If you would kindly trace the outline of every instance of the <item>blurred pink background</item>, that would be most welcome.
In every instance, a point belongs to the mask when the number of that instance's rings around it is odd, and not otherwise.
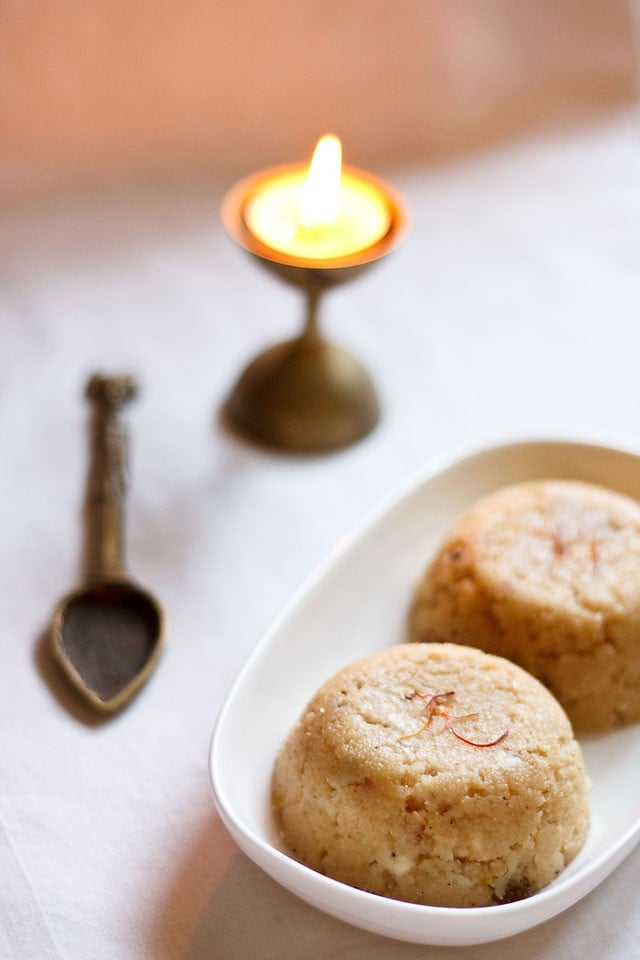
[[[230,4],[208,0],[5,0],[0,6],[0,195],[4,201],[49,189],[113,180],[243,174],[261,164],[306,158],[320,133],[333,130],[343,137],[347,162],[376,166],[418,163],[521,134],[578,124],[634,98],[634,67],[628,4],[622,0],[417,0],[316,0],[314,4],[293,0],[235,0]]]

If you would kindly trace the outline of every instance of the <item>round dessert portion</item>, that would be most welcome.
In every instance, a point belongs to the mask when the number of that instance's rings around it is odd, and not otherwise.
[[[377,652],[348,666],[325,684],[312,699],[278,755],[273,776],[273,808],[286,845],[298,860],[337,880],[379,895],[422,904],[465,907],[505,903],[531,895],[553,880],[582,847],[588,828],[588,803],[582,755],[563,709],[539,682],[511,662],[457,644],[403,644]]]
[[[455,523],[418,586],[410,614],[410,632],[412,640],[461,642],[512,660],[539,678],[561,702],[577,730],[605,730],[620,724],[640,720],[640,504],[620,494],[593,485],[562,481],[542,481],[506,487],[476,502]]]

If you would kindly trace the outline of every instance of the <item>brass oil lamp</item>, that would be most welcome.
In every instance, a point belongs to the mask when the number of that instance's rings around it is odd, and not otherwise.
[[[225,404],[225,415],[230,425],[249,438],[271,448],[300,453],[324,453],[352,444],[370,432],[379,420],[380,408],[377,394],[369,374],[355,357],[320,334],[318,319],[319,302],[327,290],[355,279],[396,247],[405,234],[407,222],[406,208],[390,185],[364,171],[342,166],[340,141],[331,135],[320,139],[310,166],[288,165],[262,171],[236,183],[223,200],[222,221],[231,237],[272,273],[303,291],[307,305],[301,335],[268,348],[250,363],[239,378]]]

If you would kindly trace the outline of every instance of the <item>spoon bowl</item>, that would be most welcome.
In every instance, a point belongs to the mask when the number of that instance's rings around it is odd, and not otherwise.
[[[96,709],[106,712],[115,712],[128,701],[151,674],[161,653],[163,626],[163,612],[152,596],[128,581],[102,582],[73,591],[60,601],[54,615],[51,638],[56,656],[76,688]]]

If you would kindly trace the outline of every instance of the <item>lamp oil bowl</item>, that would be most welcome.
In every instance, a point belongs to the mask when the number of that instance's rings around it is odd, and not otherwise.
[[[238,182],[225,197],[222,213],[224,225],[233,239],[275,275],[302,290],[306,299],[305,323],[301,335],[265,350],[243,372],[226,402],[225,413],[229,424],[254,441],[273,448],[300,453],[319,453],[339,449],[365,437],[379,421],[380,407],[374,384],[361,363],[343,348],[324,339],[319,330],[318,313],[322,295],[333,287],[351,281],[396,247],[404,235],[408,221],[404,205],[390,186],[367,172],[342,167],[340,140],[330,135],[319,140],[310,166],[290,165],[267,169]]]

